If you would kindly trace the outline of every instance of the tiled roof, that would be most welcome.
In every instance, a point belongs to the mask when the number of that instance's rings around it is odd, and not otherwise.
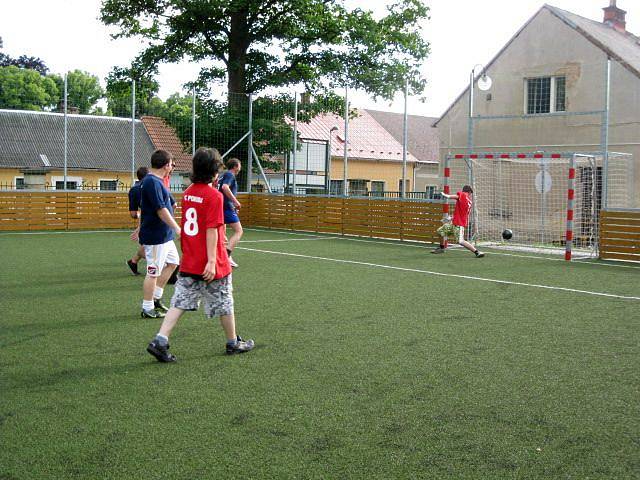
[[[592,20],[550,5],[543,6],[556,16],[583,35],[593,43],[608,53],[615,59],[624,65],[640,78],[640,38],[629,32],[621,32],[612,27],[600,22]]]
[[[544,10],[548,11],[584,37],[626,68],[640,79],[640,37],[628,32],[619,32],[614,28],[603,23],[588,19],[573,13],[545,4],[516,33],[502,48],[485,67],[484,71],[490,72],[490,67],[537,16]],[[451,109],[468,91],[468,86],[462,92],[434,123],[434,127],[444,118]]]
[[[408,139],[408,148],[409,152],[422,162],[429,162],[438,163],[439,159],[439,141],[437,128],[431,126],[438,118],[413,115],[408,115],[407,127]],[[403,125],[404,121],[403,114],[371,110],[366,111],[401,144],[403,140]]]
[[[357,117],[349,119],[349,138],[347,152],[350,158],[402,162],[402,143],[398,141],[365,110],[357,110]],[[317,115],[308,123],[298,122],[298,129],[300,138],[304,139],[327,140],[331,129],[335,126],[337,130],[331,133],[331,156],[342,157],[344,154],[344,119],[340,116],[330,113]],[[418,160],[410,152],[407,156],[407,162],[414,162]]]
[[[27,168],[54,168],[59,169],[64,167],[64,115],[59,113],[33,112],[9,110],[0,110],[0,167]],[[68,114],[67,119],[67,132],[68,140],[67,163],[68,168],[131,172],[131,120],[119,118]],[[140,122],[136,120],[135,167],[148,165],[154,146]]]
[[[164,119],[158,117],[148,116],[143,116],[141,119],[152,142],[156,149],[162,149],[168,151],[173,155],[176,165],[176,171],[189,172],[192,167],[192,160],[191,155],[185,153],[184,148],[176,134],[175,129],[166,123]]]

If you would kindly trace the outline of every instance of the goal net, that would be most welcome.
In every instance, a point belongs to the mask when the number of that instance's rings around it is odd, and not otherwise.
[[[453,194],[467,184],[474,189],[474,204],[469,227],[469,237],[479,243],[498,247],[517,248],[563,253],[569,259],[573,255],[594,256],[597,252],[598,222],[603,196],[603,175],[623,181],[629,174],[628,169],[630,164],[627,154],[610,154],[608,167],[605,172],[603,155],[572,153],[490,153],[463,155],[451,155],[446,157],[444,183]],[[624,188],[608,189],[607,194],[609,201],[619,204],[629,201],[630,192]],[[513,231],[513,236],[509,241],[502,240],[502,232],[507,229]]]

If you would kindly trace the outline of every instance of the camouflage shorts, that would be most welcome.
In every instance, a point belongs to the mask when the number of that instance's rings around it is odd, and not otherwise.
[[[195,278],[179,276],[175,288],[174,294],[171,300],[171,307],[175,307],[183,310],[197,310],[200,305],[200,301],[204,298],[204,309],[205,315],[209,318],[222,315],[231,315],[234,311],[234,301],[233,296],[232,275],[227,276],[213,281],[209,283]]]
[[[460,234],[460,227],[456,226],[451,223],[446,223],[436,230],[438,234],[443,237],[450,237],[458,239]]]

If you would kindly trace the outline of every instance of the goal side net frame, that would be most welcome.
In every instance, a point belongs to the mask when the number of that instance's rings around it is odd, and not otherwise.
[[[603,183],[604,157],[596,152],[524,153],[490,153],[450,154],[445,157],[443,181],[443,191],[447,194],[461,190],[463,185],[470,184],[474,191],[473,208],[467,230],[468,239],[480,245],[539,252],[564,254],[566,260],[579,257],[592,257],[597,255],[598,243],[599,213],[602,207]],[[500,234],[506,229],[512,230],[514,234],[512,241],[504,241]],[[451,206],[445,199],[443,203],[443,215],[449,215]]]

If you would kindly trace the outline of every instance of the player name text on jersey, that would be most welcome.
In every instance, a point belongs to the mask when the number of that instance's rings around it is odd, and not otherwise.
[[[201,197],[190,195],[186,195],[185,198],[185,200],[190,201],[197,203],[203,203],[203,198]]]

